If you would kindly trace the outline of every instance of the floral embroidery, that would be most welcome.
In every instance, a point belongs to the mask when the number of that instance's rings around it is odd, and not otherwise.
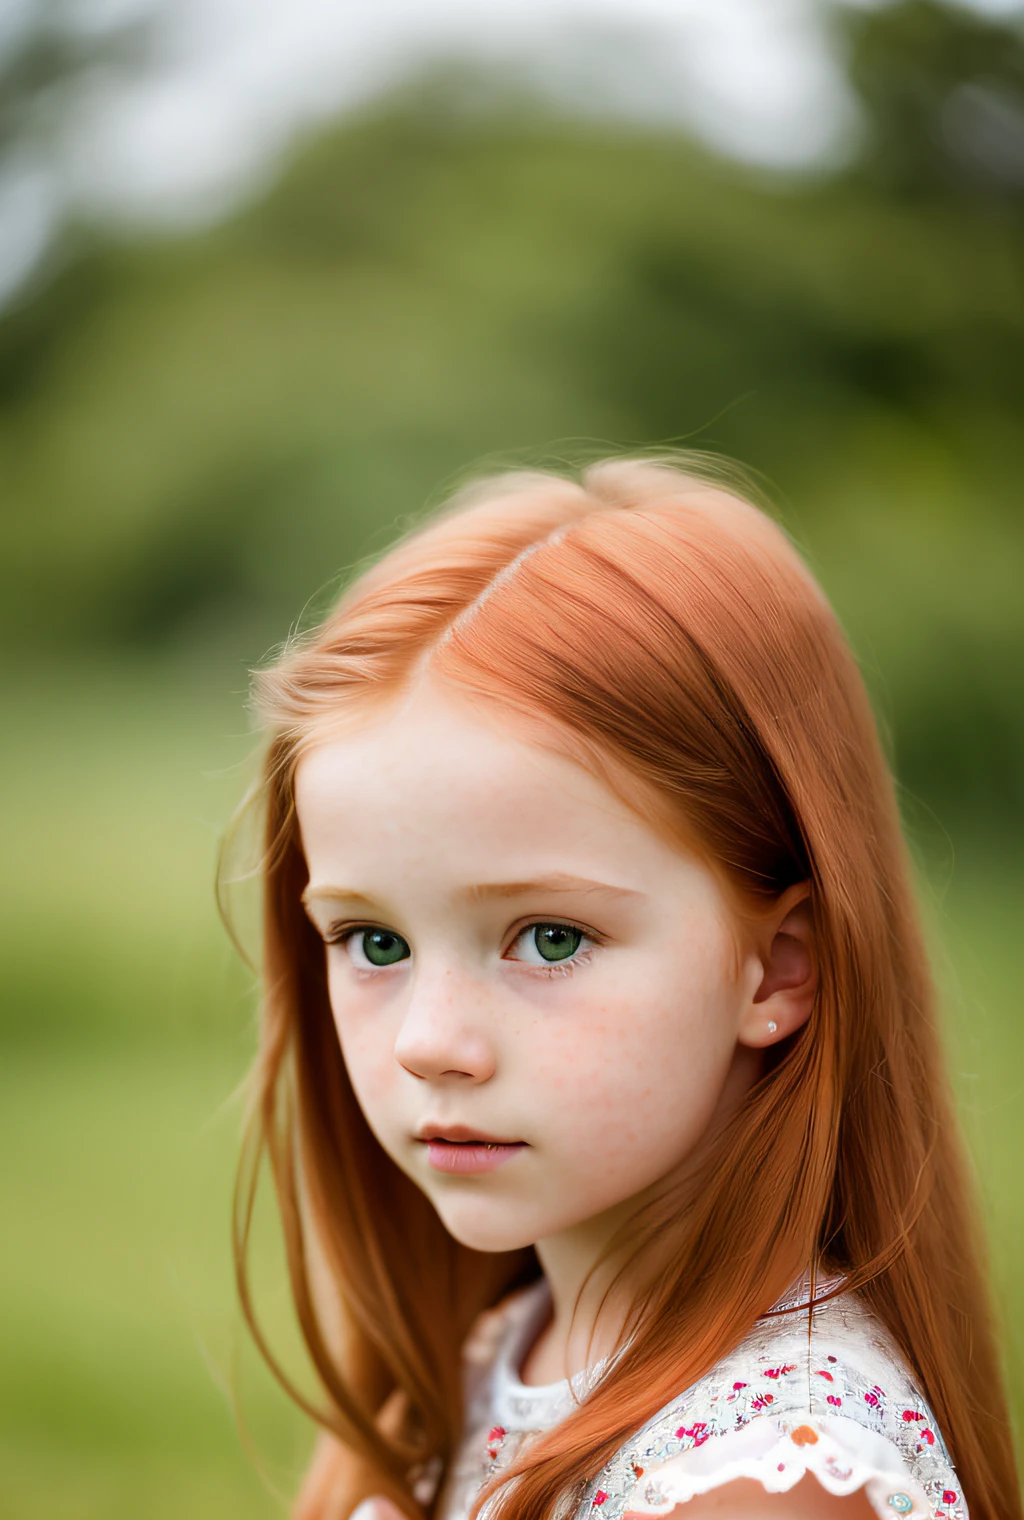
[[[816,1429],[799,1411],[847,1422],[884,1437],[898,1452],[922,1496],[918,1501],[899,1488],[894,1495],[910,1500],[910,1507],[895,1513],[945,1520],[967,1520],[944,1445],[897,1352],[867,1310],[852,1296],[833,1299],[815,1308],[813,1334],[820,1348],[799,1377],[800,1362],[792,1354],[801,1339],[807,1345],[807,1315],[775,1316],[759,1322],[747,1340],[706,1377],[650,1421],[600,1475],[600,1489],[609,1496],[602,1509],[602,1520],[616,1520],[637,1501],[632,1464],[657,1469],[701,1445],[707,1451],[715,1437],[740,1430],[754,1420],[770,1420],[803,1453],[802,1463],[817,1461],[816,1469],[842,1485],[856,1480],[857,1465],[843,1448],[842,1427]],[[643,1496],[649,1509],[689,1496],[685,1464],[670,1468],[677,1491],[658,1502]],[[889,1372],[885,1386],[876,1381],[880,1368]],[[772,1471],[786,1470],[774,1455]],[[865,1378],[862,1364],[875,1374]],[[863,1469],[862,1484],[872,1473]],[[763,1391],[766,1379],[773,1391]],[[849,1346],[849,1358],[840,1348]],[[835,1336],[835,1349],[827,1344]]]
[[[690,1439],[694,1447],[699,1447],[708,1439],[711,1433],[706,1423],[697,1423],[688,1428],[682,1427],[675,1432],[677,1439]]]
[[[703,1463],[698,1487],[692,1485],[686,1454],[703,1447],[702,1458],[713,1453],[716,1440],[740,1435],[753,1421],[776,1432],[776,1438],[736,1449],[756,1453],[747,1459],[753,1476],[762,1471],[768,1488],[788,1487],[808,1470],[848,1491],[875,1479],[892,1480],[902,1464],[907,1478],[889,1492],[882,1486],[869,1490],[872,1503],[885,1512],[914,1520],[969,1520],[940,1432],[893,1343],[855,1294],[843,1294],[815,1306],[809,1333],[805,1287],[788,1306],[798,1311],[765,1316],[742,1343],[703,1378],[650,1418],[590,1483],[559,1512],[561,1520],[584,1520],[600,1510],[600,1520],[618,1520],[631,1508],[664,1513],[703,1488],[716,1466]],[[482,1482],[510,1465],[523,1443],[570,1412],[571,1405],[541,1419],[543,1400],[512,1377],[497,1401],[480,1382],[478,1402],[467,1404],[468,1429],[480,1432],[461,1447],[437,1511],[437,1520],[463,1520]],[[857,1429],[873,1439],[881,1436],[892,1451],[891,1465],[878,1468],[857,1452],[875,1452],[870,1440],[858,1445]]]

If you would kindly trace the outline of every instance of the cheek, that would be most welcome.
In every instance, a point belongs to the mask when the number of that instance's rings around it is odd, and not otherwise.
[[[677,967],[666,967],[660,976],[649,964],[640,995],[631,977],[608,979],[599,998],[580,990],[577,1003],[556,1020],[541,1021],[530,1065],[535,1104],[550,1142],[569,1165],[584,1164],[591,1175],[597,1170],[609,1177],[670,1168],[695,1144],[715,1112],[730,1067],[736,1039],[734,998],[729,984],[715,963],[693,964],[684,978]]]
[[[330,978],[330,990],[332,1013],[343,1059],[358,1102],[372,1128],[378,1132],[397,1082],[398,1069],[393,1057],[394,1031],[386,1015],[367,1018],[365,1009],[355,1010],[353,998],[342,999],[337,990],[337,978]]]

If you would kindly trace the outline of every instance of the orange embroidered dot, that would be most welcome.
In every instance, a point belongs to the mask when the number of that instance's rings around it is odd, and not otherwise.
[[[798,1446],[806,1446],[816,1444],[819,1438],[817,1433],[810,1425],[802,1425],[795,1428],[791,1434],[791,1441]]]

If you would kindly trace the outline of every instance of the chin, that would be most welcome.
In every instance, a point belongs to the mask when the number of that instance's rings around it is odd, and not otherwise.
[[[510,1209],[445,1208],[435,1199],[435,1206],[443,1224],[452,1237],[467,1248],[485,1253],[500,1253],[518,1250],[533,1245],[538,1236],[535,1228],[525,1221],[518,1221]]]

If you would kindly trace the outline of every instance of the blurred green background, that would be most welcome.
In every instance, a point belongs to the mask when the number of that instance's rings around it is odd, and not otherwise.
[[[130,236],[93,223],[66,227],[56,257],[0,314],[0,620],[5,722],[0,1103],[5,1248],[0,1256],[0,1506],[6,1517],[230,1520],[283,1514],[312,1437],[250,1351],[234,1306],[227,1221],[241,1115],[236,1091],[254,1047],[254,996],[213,912],[212,875],[217,839],[253,768],[244,702],[248,671],[327,603],[341,576],[470,470],[673,442],[733,456],[756,470],[832,596],[862,662],[897,772],[944,993],[952,1069],[985,1203],[1016,1414],[1024,1413],[1022,908],[1024,569],[1024,47],[1019,23],[924,0],[835,10],[831,24],[863,116],[857,144],[842,162],[804,174],[757,171],[717,156],[680,131],[543,108],[499,69],[438,68],[302,141],[267,188],[217,224],[189,234]],[[289,1347],[287,1297],[267,1209],[256,1246],[267,1317]],[[72,64],[41,49],[6,59],[7,99],[24,101]],[[0,150],[17,136],[17,113],[0,118]],[[236,1429],[233,1388],[249,1433]]]

